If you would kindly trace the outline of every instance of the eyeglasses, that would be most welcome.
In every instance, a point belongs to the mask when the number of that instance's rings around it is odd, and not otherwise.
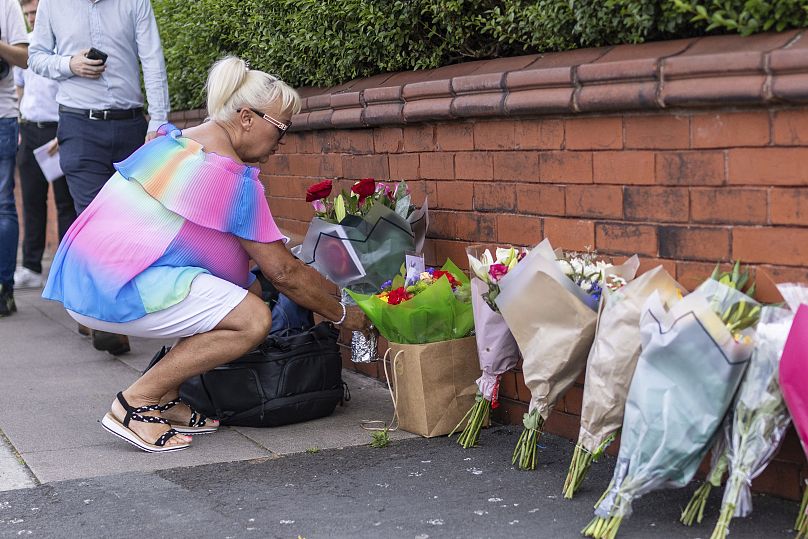
[[[277,128],[280,132],[278,140],[282,139],[291,125],[291,121],[288,125],[256,109],[252,108],[247,108],[252,112]],[[242,109],[237,109],[236,113],[237,112],[241,112]]]

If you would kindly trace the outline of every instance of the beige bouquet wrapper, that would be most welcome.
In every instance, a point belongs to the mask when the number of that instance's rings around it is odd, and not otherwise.
[[[478,360],[476,338],[472,336],[463,338],[424,344],[404,344],[390,343],[389,357],[395,407],[397,412],[400,429],[426,437],[445,435],[452,431],[474,403],[477,391],[476,381],[481,372]]]
[[[641,349],[640,318],[645,301],[654,291],[658,292],[663,303],[669,304],[685,291],[660,265],[640,276],[615,292],[604,291],[604,304],[600,317],[595,340],[588,357],[581,415],[581,425],[578,443],[591,453],[595,453],[607,438],[618,431],[622,424],[627,394]]]
[[[543,420],[547,419],[558,398],[566,392],[584,368],[595,334],[597,314],[587,303],[587,294],[561,271],[554,252],[548,240],[544,240],[500,281],[500,292],[496,302],[522,353],[525,383],[531,392],[530,412],[537,408]],[[639,262],[635,255],[622,265],[611,267],[608,272],[630,280],[635,275]]]

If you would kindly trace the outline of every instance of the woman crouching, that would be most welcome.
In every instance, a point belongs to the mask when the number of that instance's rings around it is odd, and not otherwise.
[[[117,171],[67,232],[55,256],[43,297],[62,302],[73,319],[95,330],[145,338],[180,339],[164,358],[116,397],[102,421],[104,428],[148,453],[186,449],[192,441],[188,434],[214,431],[219,422],[201,416],[177,398],[181,382],[241,356],[266,339],[272,318],[260,295],[260,288],[249,268],[251,258],[278,290],[297,303],[351,330],[367,330],[368,322],[360,310],[340,303],[324,290],[311,285],[315,272],[291,256],[271,215],[259,177],[259,169],[245,163],[264,163],[274,153],[300,106],[299,94],[279,79],[258,70],[250,70],[243,60],[230,56],[214,64],[207,80],[207,103],[210,121],[182,131],[170,124],[161,127],[156,138],[116,165]]]

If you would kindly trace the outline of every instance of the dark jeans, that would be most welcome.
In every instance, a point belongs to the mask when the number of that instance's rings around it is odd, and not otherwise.
[[[33,154],[33,150],[47,143],[56,137],[57,126],[38,127],[36,123],[23,122],[20,126],[21,142],[17,155],[22,195],[24,232],[22,248],[23,257],[21,265],[37,273],[42,273],[42,259],[46,241],[47,215],[47,198],[49,185]],[[57,213],[59,239],[61,240],[76,217],[74,204],[69,192],[65,178],[62,177],[52,182]]]
[[[0,118],[0,285],[4,285],[11,290],[13,283],[13,276],[16,265],[19,226],[14,195],[14,174],[18,132],[18,122],[16,118]]]
[[[60,146],[60,165],[66,177],[69,190],[74,202],[78,215],[87,207],[106,182],[115,172],[113,164],[126,158],[144,143],[147,127],[147,123],[144,117],[124,120],[92,120],[84,116],[71,113],[61,112],[57,134]]]

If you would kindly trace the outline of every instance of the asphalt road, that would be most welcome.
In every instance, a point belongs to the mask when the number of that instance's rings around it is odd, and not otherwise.
[[[538,471],[519,471],[510,465],[510,455],[519,433],[514,427],[497,427],[484,431],[480,448],[465,450],[447,438],[398,440],[382,450],[364,446],[253,460],[50,483],[32,488],[0,492],[0,537],[268,537],[278,538],[383,537],[422,538],[435,537],[527,537],[576,538],[592,516],[592,507],[610,480],[614,458],[597,464],[576,500],[564,500],[560,492],[572,450],[572,443],[550,435],[543,437]],[[713,490],[704,525],[690,529],[678,524],[679,513],[695,486],[650,494],[634,503],[635,514],[621,526],[619,538],[674,537],[709,538],[720,501],[720,492]],[[794,537],[790,529],[797,511],[797,503],[756,495],[754,515],[733,524],[731,538]]]

